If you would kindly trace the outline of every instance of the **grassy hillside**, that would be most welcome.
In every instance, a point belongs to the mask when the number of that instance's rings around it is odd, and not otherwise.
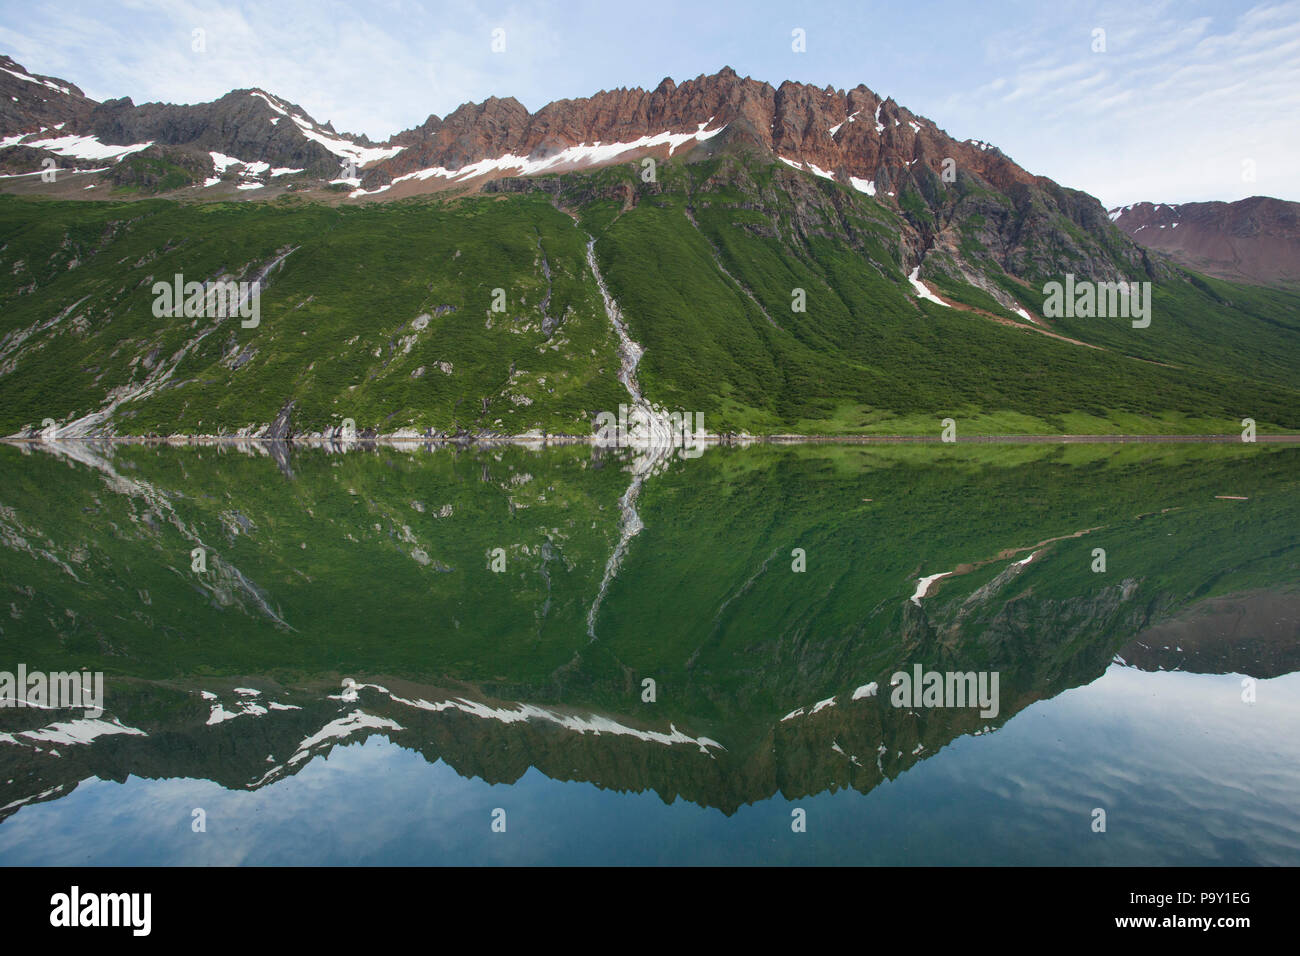
[[[192,204],[158,200],[85,204],[0,197],[0,433],[83,417],[117,399],[110,425],[117,434],[226,433],[270,423],[292,401],[291,428],[309,433],[353,419],[359,429],[591,433],[593,416],[628,399],[617,378],[616,342],[584,254],[587,235],[595,235],[598,264],[645,353],[638,375],[649,400],[703,414],[711,431],[937,434],[941,417],[956,417],[961,433],[1235,433],[1246,416],[1267,430],[1300,430],[1300,297],[1163,270],[1156,273],[1151,327],[1134,330],[1126,319],[1052,319],[1053,330],[1096,348],[1009,326],[1024,321],[991,294],[996,289],[1041,314],[1041,284],[1058,274],[1011,275],[979,246],[978,213],[945,211],[948,229],[971,234],[962,249],[929,253],[924,278],[962,310],[919,300],[904,274],[929,207],[900,211],[832,182],[747,155],[721,155],[699,162],[661,164],[657,183],[643,183],[628,166],[553,179],[551,188],[346,207],[296,201]],[[263,286],[260,326],[244,329],[237,320],[155,318],[151,286],[158,280],[249,279],[286,252]],[[1130,267],[1111,247],[1058,215],[1069,260]],[[505,311],[491,311],[496,288],[504,291]],[[1037,271],[1042,254],[1024,260]]]
[[[890,210],[839,185],[783,167],[761,166],[730,158],[671,169],[661,192],[649,192],[597,232],[602,271],[630,318],[634,336],[646,346],[643,379],[652,393],[689,408],[719,409],[725,420],[752,431],[937,432],[937,417],[955,416],[968,432],[1237,431],[1242,416],[1295,428],[1300,325],[1295,299],[1276,292],[1168,277],[1155,287],[1152,327],[1135,330],[1126,319],[1077,319],[1057,325],[1058,332],[1101,347],[1090,348],[1003,325],[986,316],[917,300],[900,265],[899,224]],[[973,302],[1005,318],[1018,318],[976,287],[948,279],[934,283],[949,297]],[[987,262],[990,279],[1015,290],[1038,315],[1043,297]],[[807,312],[792,311],[793,289],[805,289]]]
[[[146,399],[122,404],[116,419],[118,433],[220,432],[268,422],[292,398],[296,428],[314,431],[352,417],[360,428],[482,428],[521,432],[533,427],[588,432],[588,410],[614,407],[623,398],[613,337],[585,262],[585,239],[568,218],[537,197],[502,202],[396,204],[356,209],[304,204],[181,204],[159,201],[118,204],[0,202],[3,340],[0,376],[5,434],[49,416],[61,421],[99,408],[110,389],[146,380],[153,369],[175,366],[169,381]],[[259,327],[244,329],[237,320],[154,318],[152,284],[181,272],[188,279],[246,278],[287,250],[294,249],[264,285]],[[506,311],[490,313],[495,288],[504,289]],[[542,331],[543,304],[556,327]]]

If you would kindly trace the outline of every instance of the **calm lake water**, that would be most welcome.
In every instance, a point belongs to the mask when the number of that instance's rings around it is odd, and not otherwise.
[[[710,448],[700,458],[656,460],[592,448],[164,448],[73,444],[0,447],[0,697],[6,675],[103,672],[102,715],[22,692],[47,707],[0,706],[0,864],[712,864],[1300,864],[1300,448],[1262,445],[903,445]],[[938,674],[936,695],[900,698],[917,672]],[[965,674],[986,699],[953,700]]]

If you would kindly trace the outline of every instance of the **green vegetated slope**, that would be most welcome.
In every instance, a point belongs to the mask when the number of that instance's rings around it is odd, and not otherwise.
[[[648,478],[636,503],[645,526],[633,539],[588,632],[588,619],[622,528],[618,500],[629,480],[618,459],[573,446],[548,451],[295,453],[287,475],[271,457],[218,450],[122,449],[110,457],[0,448],[0,557],[6,615],[0,626],[6,655],[35,667],[85,666],[148,679],[260,673],[292,680],[348,673],[466,681],[517,699],[557,700],[619,710],[646,675],[672,689],[670,713],[718,720],[762,719],[875,678],[918,643],[936,643],[956,661],[1016,668],[1015,654],[969,621],[941,641],[935,629],[967,621],[961,602],[1016,560],[1041,551],[1009,584],[976,604],[981,615],[999,610],[1012,592],[1038,614],[1025,636],[1051,651],[1070,602],[1110,601],[1130,581],[1130,595],[1088,618],[1080,636],[1104,651],[1168,610],[1209,595],[1296,581],[1296,448],[1261,446],[1001,448],[974,446],[938,456],[924,448],[763,448],[717,450]],[[949,572],[920,608],[908,602],[919,576]],[[1106,574],[1090,571],[1095,546],[1108,550]],[[792,549],[805,549],[807,571],[792,571]],[[504,551],[505,572],[488,568],[495,547]],[[193,548],[205,549],[206,571],[193,570]]]
[[[587,233],[596,236],[596,259],[644,354],[638,375],[649,400],[702,414],[711,432],[936,434],[942,417],[956,417],[960,434],[1071,433],[1234,433],[1247,416],[1266,430],[1300,430],[1300,297],[1155,267],[1151,326],[1135,330],[1124,318],[1049,319],[1052,329],[1096,349],[998,323],[1023,320],[986,291],[999,288],[1039,316],[1042,284],[1091,261],[1144,280],[1108,224],[1086,231],[1063,215],[1010,201],[961,179],[961,192],[938,200],[909,192],[898,210],[851,189],[746,152],[659,164],[657,182],[643,183],[633,167],[611,167],[454,200],[423,199],[352,207],[302,203],[68,203],[0,197],[0,433],[84,416],[125,395],[110,423],[116,434],[226,433],[271,422],[291,400],[290,429],[305,434],[353,419],[359,429],[590,433],[594,416],[628,399],[617,378],[616,342],[585,256]],[[260,325],[153,317],[151,284],[181,272],[187,279],[248,278],[288,251],[264,284]],[[917,300],[903,269],[940,226],[962,241],[926,253],[925,279],[970,311]],[[1019,259],[990,253],[979,224],[996,210],[1027,224]],[[491,312],[494,289],[505,290],[506,312]]]
[[[503,201],[402,204],[356,208],[251,203],[188,205],[160,201],[102,204],[0,202],[3,338],[0,379],[4,433],[51,417],[63,422],[102,407],[111,389],[142,385],[161,371],[171,373],[152,394],[117,409],[117,433],[219,433],[271,422],[290,399],[295,431],[318,431],[351,417],[360,429],[529,430],[589,431],[590,409],[614,408],[627,395],[617,381],[616,343],[585,260],[585,237],[543,198],[519,197]],[[291,249],[264,285],[259,326],[245,329],[237,317],[224,320],[155,318],[152,285],[182,273],[187,280],[246,279]],[[505,312],[490,312],[497,288],[504,290]]]
[[[953,415],[969,433],[1233,432],[1245,416],[1295,429],[1300,333],[1300,302],[1286,293],[1169,274],[1155,280],[1152,326],[1135,330],[1126,318],[1080,319],[1052,324],[1057,332],[1102,347],[1089,348],[999,324],[986,316],[917,300],[903,274],[897,217],[885,207],[842,186],[794,170],[732,156],[668,169],[660,189],[605,222],[596,248],[611,288],[629,315],[634,337],[646,347],[642,376],[650,393],[687,408],[702,408],[724,426],[754,431],[935,433],[939,416]],[[968,261],[1039,315],[1043,307],[1042,285],[1061,273],[1012,278],[992,262]],[[935,284],[944,293],[1023,324],[986,292],[938,272]],[[805,289],[807,312],[792,311],[793,289]],[[621,168],[597,175],[632,177]],[[1109,251],[1099,244],[1091,253],[1104,259]]]

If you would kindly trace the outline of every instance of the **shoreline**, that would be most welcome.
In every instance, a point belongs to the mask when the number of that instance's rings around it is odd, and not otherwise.
[[[800,435],[796,434],[700,436],[688,444],[650,444],[597,442],[594,436],[558,435],[521,435],[417,436],[397,434],[340,438],[314,434],[276,438],[228,435],[129,436],[119,435],[52,437],[14,435],[0,437],[0,443],[15,445],[106,444],[183,447],[233,445],[284,445],[345,447],[422,445],[456,447],[496,445],[551,446],[587,444],[597,448],[644,450],[656,449],[742,446],[754,444],[1027,444],[1134,443],[1145,444],[1178,443],[1250,444],[1255,443],[1284,444],[1300,443],[1300,433],[1270,435],[1258,434],[1252,442],[1244,442],[1239,434],[1213,434],[983,435],[959,437],[948,442],[936,436],[906,435]]]

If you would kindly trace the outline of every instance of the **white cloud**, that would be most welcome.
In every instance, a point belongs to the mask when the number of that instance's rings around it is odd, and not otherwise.
[[[1297,180],[1300,133],[1300,2],[1261,5],[1238,15],[1177,20],[1175,6],[1099,8],[1063,34],[1059,20],[1022,25],[992,38],[987,50],[1005,64],[1000,75],[975,89],[950,95],[944,108],[1035,172],[1096,194],[1108,207],[1145,199],[1156,201],[1228,200],[1261,194],[1298,198]],[[1105,53],[1091,51],[1092,25],[1107,29]],[[1244,160],[1254,161],[1256,180],[1242,178]]]

